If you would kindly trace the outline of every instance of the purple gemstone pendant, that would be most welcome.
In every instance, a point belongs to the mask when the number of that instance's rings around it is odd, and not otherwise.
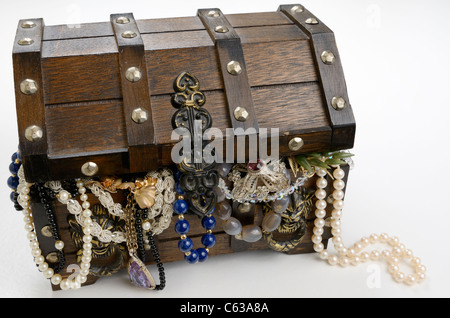
[[[149,290],[155,289],[156,285],[155,281],[143,262],[139,258],[134,255],[130,255],[130,259],[128,265],[128,271],[131,283],[136,286],[142,288],[147,289],[151,289]]]

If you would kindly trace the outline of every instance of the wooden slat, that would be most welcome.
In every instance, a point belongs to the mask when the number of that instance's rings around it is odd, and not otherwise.
[[[113,27],[118,47],[121,78],[121,83],[123,99],[123,114],[127,132],[127,136],[129,156],[129,164],[130,172],[145,172],[152,164],[150,162],[157,158],[157,153],[153,152],[144,152],[147,156],[143,157],[142,147],[153,147],[155,142],[154,129],[147,74],[148,76],[144,45],[133,15],[129,13],[127,14],[115,14],[111,15],[111,23]],[[136,123],[132,118],[132,113],[137,107],[147,112],[148,118],[144,123]],[[141,78],[137,81],[131,81],[126,77],[127,71],[131,68],[137,68],[141,74]],[[129,22],[125,24],[116,22],[119,17],[123,17],[128,18]],[[136,37],[128,38],[123,36],[124,32],[133,32]]]
[[[304,34],[299,28],[294,25],[280,25],[278,26],[270,26],[250,27],[235,29],[236,32],[243,44],[256,43],[266,43],[270,42],[291,41],[295,40],[298,41],[307,40],[310,38]]]
[[[46,41],[58,40],[73,39],[81,38],[113,36],[114,35],[112,27],[109,22],[100,22],[98,23],[88,23],[73,25],[66,25],[45,26],[44,31],[43,40]]]
[[[126,129],[123,114],[123,105],[122,100],[107,100],[99,102],[77,103],[73,104],[57,105],[46,108],[46,115],[49,147],[48,151],[50,156],[74,155],[80,153],[105,151],[123,148],[127,148]]]
[[[292,24],[292,22],[279,12],[256,12],[258,13],[232,14],[226,14],[225,16],[229,22],[235,29],[244,27],[267,26],[271,26]]]
[[[106,100],[122,98],[118,58],[116,54],[104,54],[100,55],[74,56],[68,57],[50,58],[46,58],[42,60],[43,75],[45,83],[44,92],[46,104],[59,104],[85,101]]]
[[[43,59],[64,57],[92,55],[109,54],[115,54],[118,52],[115,40],[113,36],[107,36],[109,37],[92,38],[70,39],[66,39],[55,41],[47,41],[43,43],[42,52],[42,57]]]
[[[168,18],[156,19],[136,20],[139,30],[141,34],[150,33],[162,33],[182,31],[187,31],[204,30],[204,27],[200,20],[196,17],[181,17],[177,18]]]
[[[244,55],[246,60],[249,82],[252,87],[257,86],[262,86],[297,83],[318,81],[317,69],[314,66],[314,59],[308,42],[304,41],[286,41],[284,42],[274,42],[269,44],[265,43],[247,44],[243,44]]]

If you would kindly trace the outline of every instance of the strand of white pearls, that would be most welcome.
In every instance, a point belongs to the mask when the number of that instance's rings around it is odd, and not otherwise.
[[[412,285],[423,282],[426,277],[426,267],[421,264],[421,260],[402,244],[397,237],[391,237],[384,233],[380,235],[373,234],[368,237],[364,237],[351,248],[345,247],[342,237],[341,222],[342,214],[345,182],[343,180],[345,173],[339,166],[333,171],[334,180],[333,185],[334,190],[331,197],[331,201],[333,208],[330,222],[326,221],[327,194],[325,188],[327,187],[326,170],[317,168],[316,173],[318,177],[316,183],[317,189],[315,195],[317,199],[315,214],[316,218],[314,225],[312,240],[314,244],[314,250],[319,253],[320,258],[327,261],[331,266],[339,265],[342,267],[355,266],[370,261],[378,261],[383,260],[388,263],[388,271],[396,282],[408,285]],[[328,222],[331,227],[332,239],[335,249],[339,255],[331,255],[324,247],[322,240],[324,229]],[[380,244],[386,244],[392,248],[391,250],[387,249],[381,251],[375,250],[368,252],[363,250],[371,245]],[[400,264],[402,260],[408,262],[415,273],[407,275],[400,270]]]
[[[32,216],[30,197],[30,188],[33,184],[26,182],[23,176],[23,171],[21,171],[19,179],[19,185],[18,190],[20,199],[20,203],[23,208],[23,212],[25,225],[25,229],[27,232],[27,239],[30,241],[31,253],[38,268],[46,279],[50,279],[51,283],[56,286],[58,285],[62,290],[75,289],[81,288],[81,284],[86,282],[89,271],[92,252],[92,242],[91,228],[88,226],[83,227],[84,234],[83,243],[84,241],[82,262],[80,264],[80,271],[73,280],[65,279],[59,274],[54,272],[54,270],[45,262],[45,258],[42,254],[36,234]],[[83,183],[77,183],[79,193],[81,194],[82,205],[85,210],[83,212],[83,220],[85,224],[92,224],[90,207],[89,202],[87,202],[87,195],[85,195],[86,190]],[[55,243],[55,247],[59,250],[64,249],[64,244],[61,240]]]

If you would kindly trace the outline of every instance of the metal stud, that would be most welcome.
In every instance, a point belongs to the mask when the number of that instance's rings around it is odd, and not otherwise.
[[[241,122],[245,122],[248,119],[249,115],[248,111],[243,107],[237,107],[234,111],[234,115],[235,119]]]
[[[220,16],[220,15],[219,11],[213,10],[212,10],[208,12],[207,15],[209,17],[216,18]]]
[[[23,38],[19,40],[18,43],[19,45],[23,46],[30,45],[34,43],[34,40],[30,38]]]
[[[297,151],[301,149],[304,145],[304,143],[303,139],[299,137],[294,137],[296,138],[292,138],[289,142],[289,146],[288,144],[290,150],[293,151]]]
[[[130,23],[130,19],[127,17],[121,16],[123,17],[119,17],[116,19],[116,23],[119,24],[126,24]]]
[[[229,74],[234,75],[240,75],[242,72],[242,68],[240,63],[236,61],[232,61],[227,64],[227,70]]]
[[[132,113],[132,120],[136,123],[141,124],[147,121],[148,119],[148,112],[145,110],[141,108],[136,108],[138,109],[134,109]]]
[[[26,128],[25,133],[25,137],[28,141],[33,142],[40,140],[43,136],[43,132],[41,128],[35,125],[33,125]]]
[[[295,5],[297,6],[294,6],[291,8],[291,12],[294,13],[300,13],[304,12],[304,8],[301,6]]]
[[[86,176],[93,176],[98,173],[99,169],[98,165],[96,163],[92,162],[86,162],[81,168],[81,172]]]
[[[136,67],[132,67],[128,68],[125,75],[128,81],[133,82],[137,82],[142,78],[142,74],[140,70]]]
[[[322,62],[325,64],[330,65],[334,63],[336,59],[335,55],[330,51],[324,51],[321,55]]]
[[[26,79],[20,83],[20,89],[23,94],[28,95],[32,95],[36,93],[38,89],[37,83],[34,80],[30,79]]]
[[[334,97],[331,102],[332,105],[335,110],[343,110],[346,106],[346,102],[344,98],[342,97]]]
[[[246,202],[248,203],[243,203],[239,204],[237,208],[238,212],[243,213],[247,213],[251,211],[252,205],[253,204]]]
[[[50,253],[46,256],[46,260],[50,263],[54,263],[53,264],[60,262],[59,261],[58,253],[56,252],[52,252]]]
[[[42,226],[41,233],[44,237],[49,237],[49,238],[53,236],[52,229],[50,225],[47,225],[43,227]]]
[[[127,31],[123,32],[121,36],[124,38],[128,38],[128,39],[137,37],[137,34],[135,32],[131,31]]]
[[[309,18],[304,22],[307,24],[311,25],[315,25],[319,24],[319,21],[315,18]]]
[[[229,32],[229,28],[225,26],[218,26],[214,28],[215,32],[220,33],[225,33]]]
[[[36,27],[36,24],[32,21],[24,21],[21,25],[22,28],[28,29]]]

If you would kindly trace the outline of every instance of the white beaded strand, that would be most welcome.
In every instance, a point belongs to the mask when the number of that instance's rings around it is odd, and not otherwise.
[[[318,178],[316,182],[317,190],[315,194],[317,199],[314,226],[312,240],[314,243],[314,249],[318,254],[321,259],[326,261],[333,266],[339,265],[345,267],[350,265],[355,266],[370,261],[378,261],[383,260],[388,263],[388,271],[396,282],[405,284],[410,286],[424,281],[426,277],[426,267],[421,264],[421,260],[413,255],[413,251],[406,249],[405,245],[401,243],[397,237],[391,237],[384,233],[380,235],[372,234],[368,238],[364,237],[350,248],[345,247],[341,234],[341,224],[342,210],[344,206],[344,193],[345,183],[343,179],[345,176],[345,171],[338,166],[333,172],[334,179],[333,184],[332,204],[333,206],[332,216],[330,221],[331,231],[333,236],[332,241],[336,250],[339,255],[332,255],[323,247],[321,234],[326,223],[325,216],[326,200],[325,202],[326,194],[325,189],[327,185],[327,181],[325,178],[328,172],[323,169],[317,169],[316,172]],[[368,252],[363,250],[371,245],[380,243],[389,245],[393,250],[386,249],[381,251],[375,250]],[[410,266],[413,268],[414,274],[406,274],[400,271],[400,260],[409,261]]]
[[[73,280],[65,279],[59,274],[55,273],[49,266],[45,259],[39,246],[31,212],[31,204],[29,195],[30,188],[33,184],[26,182],[24,176],[22,167],[21,166],[19,176],[19,184],[18,191],[20,200],[18,200],[23,208],[23,212],[25,225],[25,229],[27,232],[27,237],[30,242],[31,253],[34,258],[34,261],[45,278],[50,280],[53,285],[58,286],[63,290],[74,289],[80,288],[82,284],[86,282],[89,272],[92,250],[92,246],[90,243],[92,236],[90,235],[91,229],[89,226],[83,228],[85,235],[82,240],[86,243],[83,246],[83,257],[80,266],[80,271]],[[88,212],[89,204],[86,198],[83,203],[85,210],[83,213],[83,222],[86,224],[93,223]],[[59,250],[64,249],[64,244],[61,240],[55,243],[55,247]],[[85,192],[84,184],[77,184],[80,193],[84,190]]]

